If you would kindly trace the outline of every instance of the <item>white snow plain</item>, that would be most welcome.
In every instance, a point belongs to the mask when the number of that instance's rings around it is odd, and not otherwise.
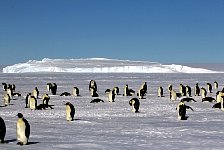
[[[174,90],[179,91],[179,83],[191,86],[193,93],[193,88],[197,82],[200,87],[206,87],[207,82],[213,83],[216,80],[219,84],[219,89],[215,90],[213,88],[213,93],[208,93],[208,96],[215,96],[216,91],[223,88],[224,75],[218,73],[208,74],[184,74],[176,73],[168,74],[124,73],[108,73],[106,74],[96,73],[24,73],[20,74],[16,73],[12,74],[4,73],[0,73],[0,81],[16,85],[16,92],[22,93],[22,97],[16,97],[11,101],[11,105],[6,107],[0,107],[0,115],[5,121],[7,127],[7,131],[5,139],[7,144],[0,144],[0,150],[24,149],[35,150],[75,150],[99,150],[103,149],[108,150],[131,150],[135,149],[142,150],[151,149],[155,150],[172,149],[199,149],[203,150],[218,149],[223,149],[224,145],[224,130],[223,126],[224,122],[224,114],[221,110],[212,108],[214,103],[201,102],[201,97],[197,97],[193,96],[197,102],[190,102],[186,104],[192,107],[194,112],[187,110],[188,120],[178,120],[177,117],[176,107],[180,99],[176,101],[170,101],[167,88],[168,84],[173,84]],[[58,94],[55,96],[50,95],[51,98],[49,104],[53,105],[54,109],[40,110],[31,111],[29,108],[25,108],[25,96],[37,86],[41,97],[44,93],[48,93],[46,86],[48,82],[57,83],[58,87]],[[132,112],[128,102],[131,98],[137,96],[128,97],[122,96],[125,84],[128,84],[131,89],[137,91],[143,82],[147,82],[148,90],[145,99],[141,99],[139,113]],[[31,127],[31,133],[29,141],[29,145],[20,146],[16,144],[16,124],[18,112],[21,112],[29,122]],[[99,98],[103,99],[105,103],[90,103],[92,98],[88,89],[88,84],[91,79],[95,80],[98,86],[98,90]],[[75,120],[70,122],[66,121],[65,114],[65,103],[69,101],[74,105],[76,110]],[[120,95],[116,96],[115,102],[110,103],[104,91],[109,88],[112,88],[117,85],[120,89]],[[80,90],[81,97],[63,97],[59,96],[63,91],[71,92],[73,86],[77,86]],[[157,90],[160,85],[164,88],[164,97],[157,97]],[[43,101],[38,98],[38,105]],[[3,100],[0,104],[3,105]]]
[[[75,59],[54,59],[44,58],[43,60],[39,61],[35,60],[31,60],[25,63],[22,63],[16,64],[3,68],[3,73],[16,73],[39,72],[62,72],[85,73],[218,73],[218,71],[214,71],[206,69],[200,68],[195,68],[182,65],[170,64],[172,65],[164,65],[159,63],[146,61],[139,61],[121,60],[102,58]]]

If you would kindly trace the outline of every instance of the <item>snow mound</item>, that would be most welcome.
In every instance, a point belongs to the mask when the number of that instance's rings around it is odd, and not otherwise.
[[[201,68],[194,68],[186,66],[173,64],[171,65],[163,65],[159,63],[156,62],[140,61],[120,60],[103,58],[97,58],[75,59],[54,59],[44,58],[44,59],[40,61],[34,60],[29,60],[28,62],[24,63],[14,64],[14,65],[3,68],[3,73],[20,73],[43,72],[60,72],[83,73],[219,73],[216,71],[214,71]]]

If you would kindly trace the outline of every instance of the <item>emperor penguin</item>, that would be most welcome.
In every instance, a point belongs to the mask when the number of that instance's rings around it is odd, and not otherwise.
[[[115,95],[119,95],[119,86],[118,88],[117,86],[113,88]]]
[[[32,110],[35,110],[37,106],[37,101],[35,97],[33,96],[31,96],[29,100],[30,102],[30,106],[28,107]]]
[[[11,98],[10,98],[9,94],[6,93],[3,95],[4,105],[7,106],[11,103],[10,102]]]
[[[163,89],[161,85],[158,89],[157,94],[158,92],[158,97],[164,97],[163,94]]]
[[[139,99],[143,99],[145,94],[144,89],[140,88],[142,89],[139,89],[137,95],[139,98]]]
[[[10,99],[13,99],[13,92],[11,88],[7,88],[6,93],[9,95]]]
[[[180,89],[179,89],[182,96],[186,96],[186,87],[182,84],[180,84]]]
[[[68,102],[64,105],[66,105],[66,120],[69,121],[73,121],[74,119],[75,112],[75,108],[74,108],[73,104],[72,104],[69,102]]]
[[[187,85],[186,88],[186,96],[191,97],[191,87]]]
[[[7,84],[6,83],[2,83],[3,89],[3,91],[6,91],[7,89]]]
[[[201,98],[205,98],[207,96],[207,92],[205,88],[202,87],[201,90]]]
[[[6,133],[6,126],[4,121],[0,116],[0,137],[1,143],[2,143],[6,142],[4,141]]]
[[[96,89],[92,87],[90,88],[91,96],[93,97],[97,97],[100,96],[96,93]]]
[[[124,96],[131,96],[130,92],[129,91],[128,84],[126,84],[124,88]]]
[[[52,84],[51,83],[47,83],[47,91],[50,92],[51,90]]]
[[[198,84],[199,83],[196,83],[195,88],[195,96],[200,96],[200,88]]]
[[[33,91],[33,96],[37,99],[39,96],[39,91],[37,87],[35,87],[35,89]]]
[[[171,83],[170,85],[169,83],[168,88],[168,92],[171,92],[173,88]]]
[[[91,89],[92,88],[96,89],[94,90],[97,91],[97,85],[95,81],[96,80],[90,80],[89,85],[89,92]]]
[[[57,85],[58,84],[54,83],[51,85],[51,89],[52,95],[56,95],[57,91]]]
[[[110,93],[109,91],[108,96],[109,102],[114,102],[115,96],[114,90],[110,90]]]
[[[218,82],[216,81],[214,81],[214,89],[218,89]]]
[[[175,101],[177,98],[177,93],[175,92],[176,91],[172,89],[170,93],[170,99],[171,101]]]
[[[129,101],[129,105],[132,106],[132,111],[136,113],[139,112],[140,102],[138,98],[133,98]]]
[[[178,113],[178,119],[183,120],[187,120],[188,117],[186,115],[186,109],[192,109],[190,110],[194,111],[191,107],[186,105],[184,102],[185,101],[180,101],[180,102],[176,108],[176,109]]]
[[[24,118],[22,113],[18,113],[17,116],[18,116],[17,127],[16,129],[18,145],[24,145],[28,144],[28,142],[30,134],[30,125],[26,119]]]
[[[42,99],[42,104],[46,104],[46,107],[50,106],[49,105],[50,96],[47,94],[43,94]]]
[[[74,96],[80,96],[79,92],[79,88],[77,87],[73,87],[72,94]]]
[[[31,93],[29,93],[26,95],[25,102],[25,108],[31,107],[30,106],[30,101]]]
[[[209,83],[207,83],[208,92],[211,93],[212,93],[212,85]]]
[[[216,97],[216,102],[218,103],[222,101],[224,94],[222,91],[218,91]]]
[[[145,82],[141,85],[140,89],[143,89],[144,96],[147,92],[147,82]]]

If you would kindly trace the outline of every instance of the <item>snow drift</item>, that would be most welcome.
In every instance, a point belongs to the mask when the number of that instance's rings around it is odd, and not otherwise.
[[[79,59],[52,59],[44,58],[43,60],[39,61],[35,60],[31,60],[25,63],[14,64],[14,65],[3,68],[3,73],[18,73],[41,72],[61,72],[84,73],[219,73],[216,71],[214,71],[206,69],[200,68],[196,68],[180,65],[173,64],[171,65],[163,65],[159,63],[155,62],[143,61],[118,60],[114,59],[99,58]]]

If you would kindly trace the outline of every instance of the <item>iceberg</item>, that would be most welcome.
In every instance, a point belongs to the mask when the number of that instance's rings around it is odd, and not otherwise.
[[[72,59],[53,59],[45,58],[40,61],[36,60],[29,60],[28,62],[24,63],[20,63],[9,66],[3,68],[3,73],[19,73],[48,72],[58,72],[81,73],[219,73],[219,72],[201,68],[195,68],[187,66],[173,64],[169,65],[164,65],[160,63],[156,62],[144,61],[119,60],[115,59],[99,58]]]

